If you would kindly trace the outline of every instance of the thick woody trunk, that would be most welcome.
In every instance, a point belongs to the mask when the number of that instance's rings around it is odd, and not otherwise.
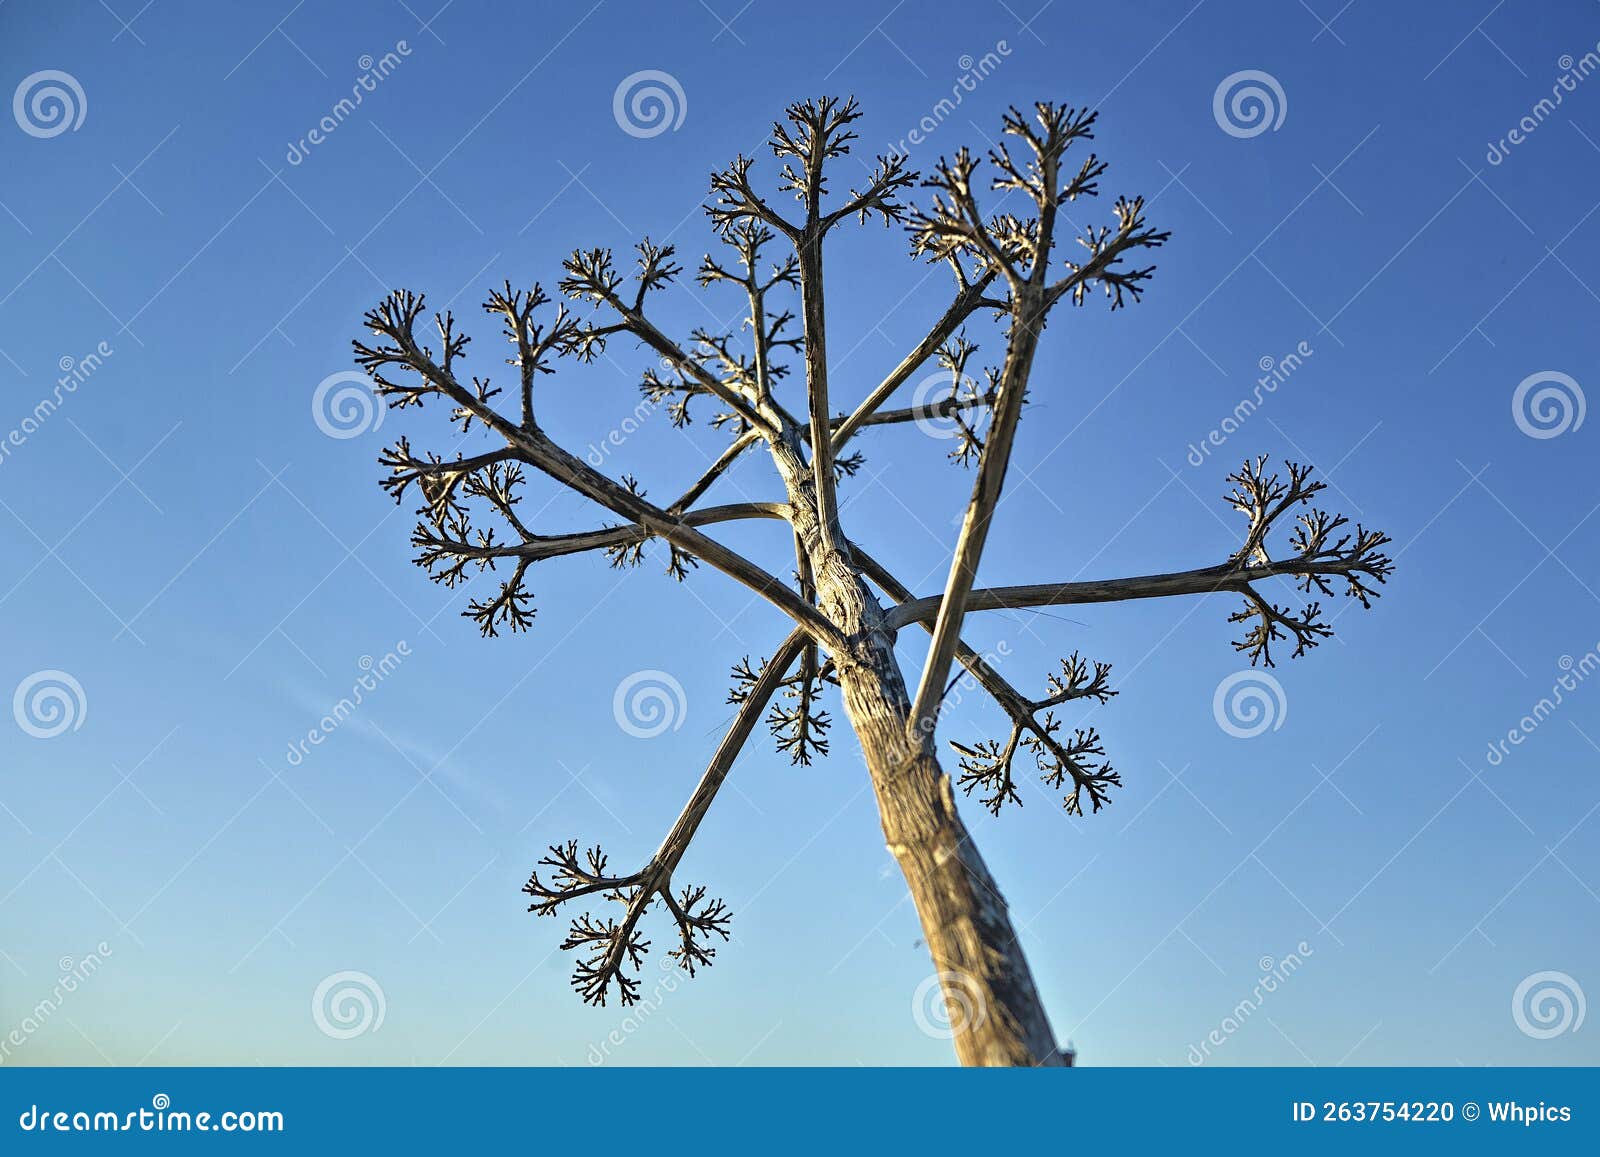
[[[814,482],[795,433],[770,447],[789,492],[791,518],[801,547],[810,561],[818,608],[843,638],[844,645],[831,651],[845,707],[871,775],[887,845],[904,873],[943,992],[958,1060],[970,1066],[1071,1065],[1072,1057],[1058,1048],[1003,899],[957,812],[950,780],[937,763],[931,727],[913,733],[909,725],[911,704],[885,612],[864,581],[842,533],[824,537],[817,515]]]
[[[1058,1048],[1003,899],[957,812],[950,779],[939,767],[930,735],[908,739],[909,699],[880,607],[851,567],[836,556],[818,569],[819,601],[852,640],[851,655],[835,657],[846,711],[864,752],[873,783],[887,844],[905,875],[943,991],[958,1057],[963,1065],[1018,1066],[1071,1064],[1071,1059]]]

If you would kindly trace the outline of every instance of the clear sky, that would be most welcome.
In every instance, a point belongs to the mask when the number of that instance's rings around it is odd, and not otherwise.
[[[1019,813],[966,816],[1008,899],[1055,1024],[1091,1064],[1181,1064],[1216,1029],[1210,1064],[1597,1063],[1597,1026],[1540,1037],[1520,1030],[1513,995],[1529,976],[1521,1023],[1540,1030],[1538,991],[1600,994],[1600,681],[1578,681],[1600,643],[1597,417],[1580,424],[1577,404],[1600,378],[1600,77],[1578,75],[1600,38],[1594,4],[1165,2],[576,4],[10,2],[0,12],[4,94],[25,90],[0,128],[0,615],[0,692],[28,691],[0,738],[0,1033],[53,1002],[4,1063],[589,1063],[613,1030],[612,1063],[949,1063],[949,1044],[920,1027],[915,1002],[931,967],[843,718],[830,759],[798,769],[756,740],[683,866],[733,907],[735,940],[690,984],[651,975],[652,1013],[627,1033],[620,1008],[586,1009],[568,988],[561,922],[528,917],[518,889],[546,843],[575,838],[642,864],[673,819],[725,726],[729,666],[773,649],[784,621],[707,567],[683,586],[588,555],[539,565],[532,633],[487,641],[409,561],[412,518],[377,489],[379,448],[400,433],[441,452],[458,444],[435,409],[330,438],[313,409],[319,384],[347,369],[361,314],[394,286],[424,290],[477,333],[473,370],[505,376],[498,335],[476,304],[504,278],[553,286],[571,248],[670,239],[692,266],[712,241],[699,207],[711,169],[758,147],[786,102],[828,92],[860,97],[863,155],[907,143],[916,164],[995,138],[1005,106],[1046,99],[1101,108],[1097,148],[1112,166],[1082,222],[1106,219],[1116,193],[1142,193],[1172,237],[1144,303],[1111,315],[1098,300],[1049,326],[983,578],[991,584],[1118,576],[1220,563],[1240,540],[1223,479],[1249,454],[1313,461],[1329,482],[1328,505],[1393,534],[1399,570],[1370,614],[1335,600],[1337,639],[1278,669],[1272,728],[1243,739],[1218,725],[1213,693],[1244,665],[1229,646],[1231,597],[984,616],[969,637],[1031,689],[1072,649],[1112,663],[1119,697],[1091,714],[1127,784],[1101,814],[1075,820],[1036,784]],[[872,225],[831,241],[830,352],[841,406],[863,397],[946,304],[948,276],[911,262],[901,231]],[[867,466],[843,491],[849,531],[924,594],[939,588],[970,477],[909,425],[862,438]],[[542,382],[542,413],[554,436],[582,453],[631,412],[647,355],[615,343],[607,359]],[[655,415],[606,460],[664,498],[726,444],[707,424],[679,433]],[[637,671],[664,671],[683,689],[670,730],[641,739],[616,724],[613,693]],[[647,69],[673,78],[674,123],[658,132],[613,113],[619,85]],[[384,1011],[355,1036],[311,1009],[349,971]],[[733,316],[730,293],[662,294],[661,325],[677,334]],[[391,668],[353,716],[301,759],[290,749],[386,654]],[[1254,69],[1275,82],[1273,128],[1231,119],[1224,79]],[[535,479],[527,499],[542,533],[596,526],[601,513]],[[1000,713],[973,694],[945,718],[941,739],[1000,735]],[[767,464],[752,458],[710,500],[779,497]],[[770,523],[725,535],[781,572],[789,549]],[[1221,423],[1302,342],[1300,363],[1237,428]],[[1237,1024],[1224,1022],[1291,953],[1300,965]],[[53,85],[83,116],[69,128],[28,98]],[[26,709],[52,684],[67,695],[68,722]],[[58,978],[94,953],[97,970],[56,1000]],[[1525,727],[1569,663],[1574,689]],[[375,69],[358,108],[333,111]]]

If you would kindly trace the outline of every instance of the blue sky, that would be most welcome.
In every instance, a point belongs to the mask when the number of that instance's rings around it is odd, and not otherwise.
[[[440,451],[457,445],[438,413],[388,413],[379,428],[329,438],[312,414],[318,384],[347,369],[361,314],[394,286],[425,290],[477,333],[474,369],[501,372],[498,339],[476,304],[499,281],[554,283],[571,248],[669,238],[692,264],[711,242],[700,205],[711,169],[758,147],[786,102],[827,91],[863,102],[862,154],[888,148],[931,117],[914,163],[995,137],[1006,105],[1044,99],[1099,107],[1105,195],[1142,193],[1172,237],[1144,303],[1111,315],[1097,302],[1050,325],[983,578],[993,584],[1147,573],[1220,562],[1239,541],[1223,478],[1248,454],[1313,461],[1330,481],[1329,505],[1393,535],[1399,570],[1373,611],[1340,613],[1335,641],[1277,670],[1276,727],[1238,739],[1213,717],[1214,690],[1238,669],[1227,597],[984,616],[968,636],[1031,689],[1072,649],[1112,663],[1120,696],[1091,714],[1127,784],[1098,816],[1069,818],[1042,787],[998,821],[972,806],[967,818],[1009,901],[1056,1027],[1091,1064],[1182,1064],[1279,960],[1300,953],[1302,967],[1211,1051],[1217,1064],[1595,1063],[1595,1031],[1529,1036],[1511,1010],[1519,984],[1546,971],[1565,992],[1600,992],[1600,687],[1581,682],[1498,763],[1487,752],[1600,643],[1594,420],[1535,438],[1513,414],[1518,384],[1549,372],[1571,408],[1597,375],[1600,78],[1574,80],[1557,108],[1533,110],[1600,40],[1594,5],[1193,3],[752,4],[493,6],[472,3],[28,4],[0,8],[6,92],[48,69],[70,74],[83,121],[62,132],[27,107],[0,127],[0,431],[15,432],[0,463],[1,692],[64,671],[74,727],[19,713],[0,730],[0,1031],[12,1029],[89,953],[105,961],[5,1063],[587,1063],[613,1030],[612,1063],[949,1063],[949,1043],[920,1029],[914,1001],[931,968],[843,719],[829,760],[801,769],[753,742],[684,866],[735,909],[735,941],[691,984],[664,977],[644,1021],[582,1006],[568,988],[561,923],[526,916],[518,889],[546,843],[576,837],[642,863],[676,814],[725,726],[728,667],[773,649],[784,623],[706,568],[686,585],[584,556],[539,565],[532,633],[487,641],[409,561],[410,515],[378,491],[376,453],[399,432]],[[971,478],[942,459],[948,445],[909,426],[864,436],[867,467],[843,492],[850,532],[923,594],[938,589]],[[830,242],[833,391],[847,405],[875,385],[945,305],[948,278],[910,261],[901,232],[872,226]],[[647,356],[614,343],[609,357],[545,380],[540,412],[555,437],[581,452],[630,413]],[[725,445],[707,425],[676,432],[658,417],[627,437],[607,467],[673,494]],[[644,740],[616,725],[613,691],[637,670],[666,671],[684,690],[674,729]],[[341,971],[382,992],[383,1022],[347,1039],[319,1030],[313,994]],[[672,76],[681,125],[639,137],[613,117],[618,85],[645,69]],[[1224,131],[1212,99],[1225,78],[1249,69],[1278,83],[1281,124]],[[403,644],[405,653],[348,722],[295,764],[288,751],[364,672]],[[1302,364],[1198,467],[1187,459],[1275,362],[1304,345]],[[658,308],[669,333],[733,317],[729,294],[670,291]],[[529,498],[546,533],[596,525],[600,513],[535,481]],[[289,153],[387,52],[397,61],[320,143]],[[1000,715],[974,694],[946,717],[942,739],[998,735]],[[767,464],[750,459],[710,499],[778,496]],[[788,548],[768,524],[724,536],[781,571]],[[86,357],[94,367],[40,424],[23,424]]]

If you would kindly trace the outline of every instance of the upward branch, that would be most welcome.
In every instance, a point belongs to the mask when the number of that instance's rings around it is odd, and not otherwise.
[[[1062,802],[1068,813],[1080,815],[1085,794],[1096,812],[1107,802],[1109,788],[1121,785],[1120,775],[1104,760],[1099,736],[1094,728],[1076,730],[1071,740],[1056,735],[1060,728],[1049,709],[1075,699],[1093,699],[1102,703],[1117,693],[1108,689],[1109,664],[1095,662],[1091,678],[1088,663],[1075,653],[1062,661],[1062,676],[1049,679],[1050,694],[1038,701],[1029,699],[964,641],[957,645],[955,658],[1012,720],[1012,730],[1005,746],[989,740],[974,748],[951,742],[961,760],[959,784],[968,795],[981,786],[987,793],[979,801],[996,816],[1007,803],[1021,804],[1012,773],[1013,761],[1021,746],[1033,752],[1041,779],[1056,789],[1072,783]],[[853,549],[866,575],[903,608],[915,605],[909,590],[880,564],[855,545]],[[918,620],[932,633],[931,617]],[[1040,710],[1047,712],[1042,721],[1037,715]]]
[[[1025,192],[1037,214],[1028,222],[1009,215],[985,221],[972,189],[978,165],[964,150],[926,183],[938,190],[932,210],[912,218],[914,246],[947,259],[966,254],[1004,275],[1011,288],[1008,345],[999,380],[992,425],[985,443],[908,726],[913,736],[927,735],[934,726],[949,667],[959,643],[962,621],[1003,485],[1039,338],[1051,308],[1068,290],[1049,285],[1055,217],[1062,203],[1097,192],[1096,180],[1106,167],[1091,155],[1072,178],[1062,181],[1062,160],[1073,142],[1092,137],[1093,115],[1039,103],[1033,123],[1013,109],[1005,122],[1005,135],[1020,140],[1029,157],[1019,165],[1003,145],[989,155],[998,174],[991,183],[993,189]],[[1090,262],[1071,267],[1061,286],[1106,278],[1125,249],[1162,245],[1167,235],[1145,229],[1142,215],[1118,202],[1116,234],[1097,235]]]
[[[847,155],[857,135],[850,127],[861,115],[855,99],[824,97],[790,105],[783,120],[774,123],[769,145],[781,164],[779,193],[790,193],[801,204],[802,218],[794,222],[777,211],[755,189],[750,181],[751,160],[742,156],[711,178],[713,200],[706,206],[712,220],[725,237],[758,228],[780,232],[794,246],[802,316],[807,398],[806,434],[811,454],[810,471],[823,547],[830,553],[840,550],[836,487],[838,470],[829,387],[823,252],[825,236],[842,220],[854,216],[863,222],[875,215],[887,224],[904,220],[908,212],[899,195],[918,178],[899,157],[879,157],[864,186],[850,191],[841,205],[830,210],[825,204],[828,192],[827,162]],[[752,327],[756,337],[758,362],[762,355],[764,299],[752,291]],[[842,443],[854,431],[852,426],[836,441]],[[708,272],[721,274],[713,265]]]

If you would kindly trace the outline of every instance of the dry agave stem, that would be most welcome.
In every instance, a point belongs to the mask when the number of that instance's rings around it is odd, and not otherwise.
[[[615,874],[601,849],[555,843],[524,886],[534,913],[576,912],[563,945],[579,954],[573,983],[585,1000],[637,999],[651,909],[684,968],[697,972],[727,937],[731,912],[703,886],[676,883],[680,866],[715,797],[760,724],[795,765],[826,757],[835,736],[826,702],[838,695],[872,778],[886,841],[907,879],[936,972],[959,980],[958,1001],[982,1000],[985,1016],[964,1019],[953,1044],[965,1064],[1071,1064],[1056,1042],[1004,902],[956,806],[957,786],[995,813],[1023,800],[1019,756],[1074,815],[1099,811],[1119,783],[1098,732],[1076,714],[1113,696],[1109,664],[1070,655],[1038,696],[1024,693],[961,637],[967,616],[993,610],[1227,592],[1243,597],[1241,652],[1269,664],[1277,642],[1301,655],[1329,633],[1318,601],[1292,611],[1262,593],[1280,577],[1323,599],[1340,587],[1365,606],[1392,570],[1384,536],[1313,507],[1322,485],[1296,464],[1281,478],[1256,459],[1232,477],[1231,504],[1247,517],[1243,544],[1212,566],[1125,578],[981,588],[975,580],[1024,410],[1036,349],[1053,309],[1104,299],[1113,310],[1138,301],[1154,271],[1142,258],[1166,240],[1136,196],[1116,199],[1105,222],[1067,228],[1065,206],[1097,196],[1107,163],[1088,149],[1097,123],[1093,112],[1047,103],[1005,114],[1000,143],[982,159],[962,149],[921,175],[896,156],[858,163],[855,100],[829,97],[793,103],[770,134],[771,172],[744,155],[712,175],[706,211],[718,245],[688,277],[674,247],[642,238],[620,257],[604,245],[577,249],[563,262],[557,293],[504,283],[483,304],[502,330],[510,374],[467,371],[468,338],[450,313],[428,315],[422,295],[399,289],[367,314],[356,360],[394,409],[441,407],[457,432],[446,450],[419,450],[403,435],[380,456],[387,492],[416,501],[415,562],[443,586],[468,588],[466,613],[486,636],[535,626],[534,564],[587,553],[628,569],[654,559],[676,581],[732,581],[766,602],[789,630],[767,660],[734,668],[734,719],[675,823],[642,868]],[[846,531],[838,491],[867,477],[855,439],[925,419],[954,424],[953,460],[974,469],[974,484],[943,591],[919,598]],[[902,357],[846,407],[829,379],[825,255],[847,222],[904,228],[912,256],[946,267],[952,282],[947,303]],[[630,353],[641,361],[636,382],[646,414],[657,409],[686,437],[710,440],[685,460],[709,463],[664,506],[633,475],[593,465],[556,441],[540,421],[540,391],[565,382],[562,365],[614,365]],[[957,780],[942,769],[934,736],[957,663],[1009,720],[1005,736],[956,745]],[[668,332],[656,307],[663,294],[699,291],[738,308],[739,324]],[[544,500],[522,501],[530,489],[566,488],[596,508],[596,525],[573,532],[540,526]],[[772,493],[714,506],[703,499],[756,449],[771,461]],[[718,535],[728,523],[780,521],[770,559],[730,548]],[[932,639],[914,690],[895,651],[896,632],[919,623]],[[948,373],[950,385],[931,398],[904,398],[906,385]],[[978,329],[993,329],[994,365],[975,369]],[[859,180],[837,191],[830,179],[839,165]]]

